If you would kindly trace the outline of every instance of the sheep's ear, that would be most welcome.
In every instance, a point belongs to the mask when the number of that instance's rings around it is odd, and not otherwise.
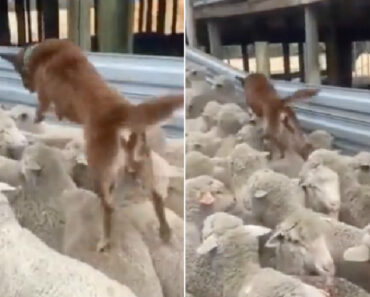
[[[343,257],[345,261],[360,262],[366,262],[370,260],[369,248],[365,245],[360,245],[358,246],[352,247],[347,249],[344,253]]]
[[[266,243],[265,242],[265,246],[270,248],[274,248],[280,245],[281,241],[281,240],[283,237],[281,231],[276,231],[278,232],[273,233]]]
[[[259,237],[269,233],[273,230],[267,227],[256,225],[244,225],[245,230],[253,236],[255,237]]]
[[[217,248],[217,240],[215,236],[216,235],[210,235],[208,238],[203,241],[197,249],[197,253],[201,255],[207,254],[208,253],[214,249]]]
[[[10,185],[6,183],[0,182],[0,192],[2,192],[15,191],[17,188]]]
[[[86,165],[87,167],[88,163],[85,155],[81,153],[82,154],[79,154],[76,158],[76,160],[77,164]]]
[[[203,205],[214,205],[212,204],[216,201],[215,200],[214,196],[209,192],[205,192],[207,193],[202,193],[199,199],[199,203]]]
[[[268,194],[268,192],[264,190],[258,190],[254,193],[253,197],[256,198],[265,198]]]

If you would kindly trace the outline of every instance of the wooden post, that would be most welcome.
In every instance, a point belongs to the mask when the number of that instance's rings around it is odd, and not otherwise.
[[[178,0],[173,0],[172,3],[173,1],[172,18],[172,23],[171,30],[172,34],[176,34],[177,30],[177,20],[178,4]]]
[[[192,0],[185,0],[186,6],[186,32],[188,40],[190,46],[195,48],[199,45],[197,43],[196,28],[196,24],[193,13],[193,9]],[[178,0],[173,0],[176,1]]]
[[[89,51],[91,48],[90,25],[90,0],[76,0],[68,2],[68,38],[78,45],[83,49]]]
[[[38,41],[41,41],[43,37],[43,17],[42,10],[43,12],[42,1],[44,0],[36,0],[37,19],[38,25]]]
[[[336,39],[332,37],[327,43],[327,57],[328,77],[328,81],[330,85],[345,87],[352,87],[352,43],[350,40],[340,39]]]
[[[157,33],[164,34],[165,30],[165,23],[166,5],[166,0],[158,0],[158,4],[157,19]]]
[[[147,33],[152,32],[152,16],[153,4],[153,0],[147,0],[147,4],[146,19],[146,31]]]
[[[210,47],[210,54],[220,59],[224,58],[223,57],[222,47],[221,38],[218,25],[216,21],[210,20],[207,23],[208,34]]]
[[[44,28],[44,38],[59,38],[59,4],[58,0],[43,0],[42,3],[43,14]]]
[[[299,44],[298,42],[298,46],[299,64],[299,70],[301,82],[304,82],[305,80],[305,69],[304,48],[304,44],[300,42]]]
[[[132,52],[132,43],[133,21],[133,14],[134,12],[133,1],[129,0],[104,0],[104,4],[100,3],[98,6],[98,16],[99,20],[98,25],[98,35],[99,51],[106,52],[121,52],[123,53]]]
[[[289,43],[283,43],[283,49],[284,65],[284,69],[285,79],[287,80],[291,80],[290,65],[290,52]]]
[[[26,6],[27,24],[28,30],[28,42],[32,42],[33,39],[32,36],[31,17],[31,5],[30,0],[26,0],[25,2]]]
[[[269,77],[270,74],[270,63],[269,50],[269,46],[268,42],[255,42],[255,53],[256,59],[257,71],[258,73],[262,73]]]
[[[10,45],[10,31],[9,27],[8,10],[8,1],[0,1],[0,45]]]
[[[246,44],[242,44],[241,47],[242,52],[243,66],[244,71],[249,72],[249,60],[248,49],[248,45]]]
[[[25,11],[24,0],[16,0],[15,3],[15,8],[17,25],[18,39],[18,45],[24,45],[26,42],[26,28],[25,15]]]
[[[317,17],[316,12],[312,6],[306,6],[305,9],[305,24],[306,46],[306,60],[307,64],[305,65],[306,71],[306,75],[305,79],[306,83],[319,85],[321,82],[319,60],[319,39]]]

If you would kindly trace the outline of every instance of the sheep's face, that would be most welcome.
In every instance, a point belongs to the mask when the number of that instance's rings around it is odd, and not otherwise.
[[[234,208],[236,201],[232,194],[228,191],[223,183],[215,179],[208,176],[200,176],[195,178],[186,180],[186,197],[188,197],[196,203],[198,203],[199,209],[203,212],[226,212],[231,210]]]
[[[370,153],[368,152],[361,152],[355,156],[353,162],[357,175],[358,180],[360,184],[370,184]]]
[[[76,140],[72,140],[66,145],[63,151],[63,153],[67,161],[70,162],[72,167],[76,165],[87,166],[87,160],[84,152],[85,148],[84,147],[84,143],[81,141]]]
[[[208,130],[215,126],[217,122],[217,115],[221,107],[221,106],[218,102],[214,101],[209,101],[204,108],[202,115],[203,118],[207,126],[207,128]]]
[[[28,143],[27,139],[17,127],[15,123],[11,118],[6,116],[0,120],[0,154],[5,156],[9,156],[14,158],[18,158],[21,154],[21,153]]]
[[[193,132],[187,136],[186,145],[186,152],[197,151],[202,153],[205,155],[212,157],[216,152],[221,141],[220,139],[216,137],[212,137],[209,135],[204,133],[198,132]]]
[[[304,265],[305,270],[316,273],[320,275],[331,276],[335,275],[335,266],[327,245],[325,239],[323,232],[316,220],[322,220],[319,217],[315,216],[310,212],[306,213],[307,214],[302,213],[297,216],[296,219],[290,218],[280,224],[265,245],[268,247],[277,248],[277,253],[283,254],[288,252],[294,258],[298,258],[302,259],[298,265]],[[288,265],[296,265],[296,264],[292,262]],[[297,270],[301,270],[300,266]]]
[[[306,201],[307,205],[316,211],[322,212],[329,215],[331,217],[338,219],[340,208],[340,187],[338,174],[327,167],[322,165],[318,165],[317,167],[309,169],[301,178],[300,183],[306,194]]]

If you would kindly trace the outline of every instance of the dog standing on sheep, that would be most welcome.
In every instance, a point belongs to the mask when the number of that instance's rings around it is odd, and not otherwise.
[[[302,158],[306,160],[308,156],[313,150],[312,145],[308,143],[304,134],[299,125],[299,123],[293,110],[289,105],[294,102],[314,96],[320,91],[316,89],[303,89],[299,90],[282,100],[273,86],[263,74],[256,73],[248,75],[242,82],[244,86],[245,95],[247,104],[256,116],[262,120],[264,132],[264,138],[270,139],[280,152],[280,157],[284,158],[285,153],[288,149],[292,149],[299,154]]]
[[[125,166],[126,158],[119,133],[122,128],[127,128],[136,133],[143,133],[146,127],[156,123],[170,116],[175,109],[183,107],[183,95],[171,96],[164,97],[137,105],[133,105],[115,90],[109,87],[83,53],[81,49],[68,40],[49,39],[37,44],[30,45],[24,48],[16,55],[0,55],[5,59],[11,62],[20,74],[24,85],[30,92],[37,92],[39,103],[36,116],[36,123],[42,121],[45,113],[53,103],[56,114],[60,120],[64,118],[83,125],[89,169],[93,175],[96,191],[101,200],[103,208],[103,236],[97,247],[100,251],[109,247],[109,241],[111,230],[112,213],[114,208],[111,194],[120,169]],[[160,234],[164,241],[169,241],[171,231],[165,219],[159,216],[161,225]],[[163,208],[163,203],[158,205],[158,199],[154,199],[155,208]]]

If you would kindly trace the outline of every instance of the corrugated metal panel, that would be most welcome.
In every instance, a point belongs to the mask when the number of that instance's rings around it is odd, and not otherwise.
[[[165,94],[183,92],[184,82],[184,61],[182,58],[166,57],[158,57],[134,55],[109,54],[97,53],[88,53],[88,57],[98,71],[111,85],[115,87],[131,101],[136,104],[152,97]],[[0,58],[0,102],[11,104],[24,104],[32,106],[36,106],[37,103],[35,95],[30,93],[22,87],[20,78],[9,63]],[[170,137],[183,137],[184,117],[184,111],[180,110],[175,113],[173,118],[164,126]],[[0,47],[0,53],[16,52],[18,49],[11,47]]]
[[[295,106],[298,118],[306,130],[322,129],[326,130],[334,135],[336,139],[335,146],[347,153],[354,153],[362,150],[366,150],[370,151],[370,92],[365,90],[321,86],[321,93],[307,103],[300,103]],[[209,77],[222,74],[235,81],[235,85],[238,92],[243,92],[239,82],[235,78],[236,76],[245,77],[246,73],[235,69],[217,59],[198,50],[187,48],[186,55],[187,67],[196,66],[201,66],[206,67]],[[298,89],[307,86],[303,84],[281,81],[272,81],[280,94],[285,95],[291,94]]]

